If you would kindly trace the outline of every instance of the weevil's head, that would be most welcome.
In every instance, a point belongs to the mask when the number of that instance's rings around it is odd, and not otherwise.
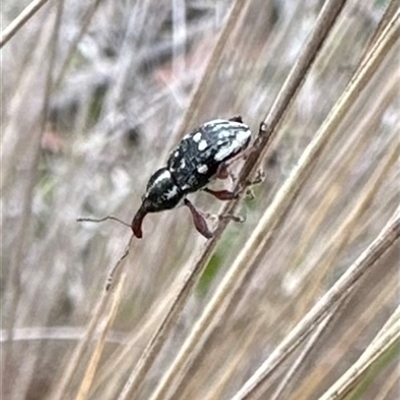
[[[142,235],[142,231],[141,227],[144,218],[148,213],[157,212],[174,208],[183,198],[183,193],[174,181],[170,172],[167,168],[162,168],[155,172],[150,179],[147,185],[146,193],[142,198],[142,204],[135,216],[132,222],[132,229],[135,236],[141,239]]]

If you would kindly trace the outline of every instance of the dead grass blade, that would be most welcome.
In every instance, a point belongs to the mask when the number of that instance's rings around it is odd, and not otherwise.
[[[395,213],[393,217],[375,240],[358,258],[332,287],[305,316],[287,336],[252,376],[233,397],[232,400],[237,400],[248,399],[260,386],[265,379],[275,370],[278,365],[292,353],[292,351],[302,343],[313,328],[330,309],[347,296],[349,292],[369,268],[373,267],[377,260],[394,245],[400,236],[400,208]]]
[[[190,129],[190,125],[194,122],[199,105],[202,103],[208,87],[212,81],[212,77],[216,72],[220,65],[226,44],[240,16],[241,16],[248,5],[249,1],[247,0],[235,0],[229,14],[216,42],[204,71],[195,88],[193,89],[189,104],[177,127],[176,132],[171,136],[173,140],[180,138]],[[167,146],[168,151],[171,146]]]
[[[42,107],[41,114],[36,122],[38,126],[34,131],[32,135],[33,142],[29,169],[30,176],[29,183],[25,188],[24,199],[24,209],[20,223],[20,233],[15,241],[15,245],[13,261],[14,265],[8,279],[14,282],[18,281],[18,274],[23,260],[24,250],[30,234],[28,227],[32,211],[32,200],[40,157],[40,141],[43,135],[48,112],[50,96],[53,88],[53,75],[58,46],[60,22],[64,11],[64,0],[60,0],[57,5],[51,28],[52,35],[49,39],[49,46],[48,61],[43,78],[44,87],[43,98],[38,102]],[[10,322],[15,324],[17,312],[18,297],[16,291],[11,290],[9,294],[11,295],[9,300],[11,305]],[[20,383],[16,389],[22,393],[28,385],[29,375],[25,373],[25,381]],[[12,336],[12,330],[10,325],[8,332],[10,339]],[[5,353],[6,361],[11,355],[7,350]],[[33,364],[37,357],[32,357],[29,361]],[[34,372],[31,368],[30,372]]]
[[[293,70],[272,109],[269,121],[269,132],[264,133],[258,144],[258,150],[259,154],[266,148],[271,134],[293,99],[294,94],[298,91],[301,83],[305,75],[310,69],[324,41],[327,37],[333,24],[340,12],[345,2],[332,2],[327,4],[322,11],[312,35],[306,45]],[[128,395],[133,395],[140,385],[155,359],[157,353],[166,339],[166,333],[178,315],[190,292],[204,268],[218,241],[227,225],[228,221],[221,221],[213,238],[204,250],[199,260],[191,271],[189,271],[186,279],[182,284],[177,296],[164,320],[144,351],[130,378],[127,382],[118,400],[126,400]],[[244,182],[253,169],[257,161],[257,156],[254,154],[245,165],[239,180],[239,185]],[[233,214],[238,202],[233,201],[222,210],[221,214]],[[188,123],[183,120],[182,127]],[[192,114],[188,113],[187,122]]]
[[[111,306],[109,311],[105,318],[104,326],[99,336],[99,339],[94,349],[80,387],[75,400],[85,400],[89,393],[93,380],[93,379],[98,367],[101,355],[103,352],[106,342],[106,338],[109,331],[115,318],[121,298],[122,292],[127,274],[122,273],[114,292],[112,295]]]
[[[301,83],[305,78],[305,74],[308,72],[339,13],[344,3],[336,2],[328,2],[321,12],[314,30],[304,49],[273,106],[271,111],[266,120],[266,126],[259,136],[255,145],[255,151],[249,158],[244,166],[239,179],[240,183],[246,180],[257,163],[258,157],[262,152],[269,141],[270,135],[277,127],[293,99],[294,94],[298,91]],[[216,295],[212,298],[200,319],[194,327],[170,368],[163,376],[151,399],[155,400],[163,397],[169,389],[171,383],[180,373],[192,353],[194,347],[205,330],[210,324],[218,309],[225,298],[238,281],[243,277],[243,263],[256,259],[252,254],[257,254],[255,243],[271,237],[265,230],[260,234],[257,229],[249,239],[217,291]],[[226,207],[222,213],[231,213],[231,209]],[[285,188],[279,193],[286,193]],[[269,210],[274,208],[272,204]],[[294,198],[294,191],[291,192]],[[265,216],[261,221],[265,220]]]
[[[355,363],[362,352],[396,323],[396,314],[382,327],[386,318],[398,307],[396,270],[398,241],[358,282],[280,353],[273,353],[286,337],[340,277],[381,232],[398,204],[398,150],[399,99],[398,40],[389,53],[390,44],[384,44],[400,1],[374,2],[329,0],[286,7],[284,3],[259,0],[200,1],[68,1],[60,18],[63,0],[45,4],[24,23],[2,49],[6,61],[3,65],[2,210],[1,288],[3,323],[2,340],[3,395],[14,400],[41,399],[98,399],[149,400],[163,384],[162,400],[230,399],[265,360],[272,363],[254,391],[254,397],[298,400],[318,398]],[[127,223],[138,206],[149,176],[162,165],[170,145],[200,121],[240,114],[251,128],[255,142],[232,170],[234,180],[212,182],[213,186],[241,192],[240,199],[221,203],[199,191],[188,198],[209,216],[214,238],[206,242],[193,228],[187,210],[180,208],[148,216],[143,240],[129,241],[128,228],[112,223],[98,225],[76,222],[77,216],[104,216]],[[394,350],[352,384],[351,395],[368,399],[397,397]],[[31,0],[20,7],[13,0],[4,0],[3,11],[9,24]],[[254,199],[244,195],[245,188],[263,168],[264,182],[254,187]],[[246,223],[239,225],[220,218],[223,213],[246,216]],[[372,55],[381,48],[381,61]],[[371,75],[360,77],[367,67]],[[256,130],[264,119],[258,138]]]
[[[175,381],[184,369],[205,331],[211,331],[210,327],[220,309],[228,298],[233,298],[233,287],[238,287],[246,274],[256,262],[258,256],[262,253],[262,249],[269,245],[273,231],[284,217],[300,188],[309,174],[316,161],[332,135],[378,68],[396,41],[398,34],[398,13],[389,24],[382,37],[369,53],[368,60],[361,70],[357,70],[353,78],[334,108],[302,155],[298,164],[279,191],[242,251],[237,258],[192,330],[170,368],[164,375],[153,395],[152,400],[163,398],[171,386],[171,382]]]
[[[26,21],[27,22],[50,0],[34,0],[4,29],[1,33],[0,42],[0,49],[25,25]]]
[[[307,358],[317,342],[328,327],[332,321],[340,305],[332,310],[321,322],[310,336],[304,348],[301,353],[298,357],[294,362],[280,382],[278,386],[270,399],[271,400],[277,400],[282,397],[285,392],[297,373],[298,374]]]
[[[400,321],[399,317],[400,313],[400,309],[398,307],[397,309],[387,322],[382,330],[354,364],[318,399],[321,400],[340,400],[345,398],[357,384],[369,371],[372,368],[389,353],[395,351],[398,347],[400,340]]]
[[[104,290],[99,300],[95,306],[95,310],[89,322],[84,336],[75,348],[63,372],[62,377],[51,396],[52,399],[63,399],[67,388],[82,359],[87,346],[92,339],[96,329],[106,309],[112,293],[112,291]],[[108,287],[110,280],[113,280],[114,274],[118,269],[119,275],[114,281],[118,288],[119,287],[118,283],[123,271],[121,267],[127,258],[133,241],[134,236],[132,234],[123,254],[111,270],[107,279],[106,287]]]

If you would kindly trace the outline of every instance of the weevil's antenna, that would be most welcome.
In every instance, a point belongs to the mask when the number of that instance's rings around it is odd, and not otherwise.
[[[106,217],[98,219],[89,218],[83,217],[77,218],[77,221],[80,222],[93,222],[98,223],[110,220],[118,222],[123,225],[127,227],[131,228],[131,224],[125,222],[118,218],[114,216],[106,216]]]

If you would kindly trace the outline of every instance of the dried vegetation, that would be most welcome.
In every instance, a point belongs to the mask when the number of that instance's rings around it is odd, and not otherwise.
[[[7,0],[3,4],[2,65],[2,156],[1,160],[2,218],[1,330],[2,388],[3,399],[149,399],[153,400],[180,399],[394,399],[399,397],[398,352],[400,333],[398,299],[399,223],[399,1],[279,0],[181,1],[113,1],[39,0],[17,3]],[[199,208],[218,214],[233,212],[247,216],[245,224],[210,219],[216,235],[207,242],[193,228],[188,211],[182,208],[146,217],[143,240],[133,240],[129,229],[113,222],[98,224],[76,222],[77,217],[114,215],[129,222],[137,209],[149,175],[164,162],[172,146],[196,124],[210,119],[241,114],[256,135],[260,122],[264,120],[266,132],[255,140],[252,154],[236,168],[240,183],[251,179],[260,167],[266,172],[266,181],[254,188],[255,198],[220,204],[202,192],[192,197]],[[104,290],[111,270],[115,272],[110,290]]]

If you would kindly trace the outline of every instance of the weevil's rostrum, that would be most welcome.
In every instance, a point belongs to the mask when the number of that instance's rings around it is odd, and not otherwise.
[[[241,152],[249,145],[251,134],[249,127],[243,123],[241,117],[235,117],[229,120],[219,119],[213,120],[203,124],[191,133],[185,136],[169,156],[166,167],[160,169],[153,174],[148,183],[146,192],[142,199],[142,204],[132,222],[132,228],[136,237],[142,238],[141,226],[143,219],[147,213],[156,212],[174,208],[185,198],[184,204],[189,207],[197,230],[204,236],[208,238],[213,236],[207,228],[202,216],[186,198],[186,195],[205,188],[213,178],[223,176],[223,172],[226,168],[226,163]],[[218,191],[206,190],[220,199],[230,199],[236,196],[226,190]]]

